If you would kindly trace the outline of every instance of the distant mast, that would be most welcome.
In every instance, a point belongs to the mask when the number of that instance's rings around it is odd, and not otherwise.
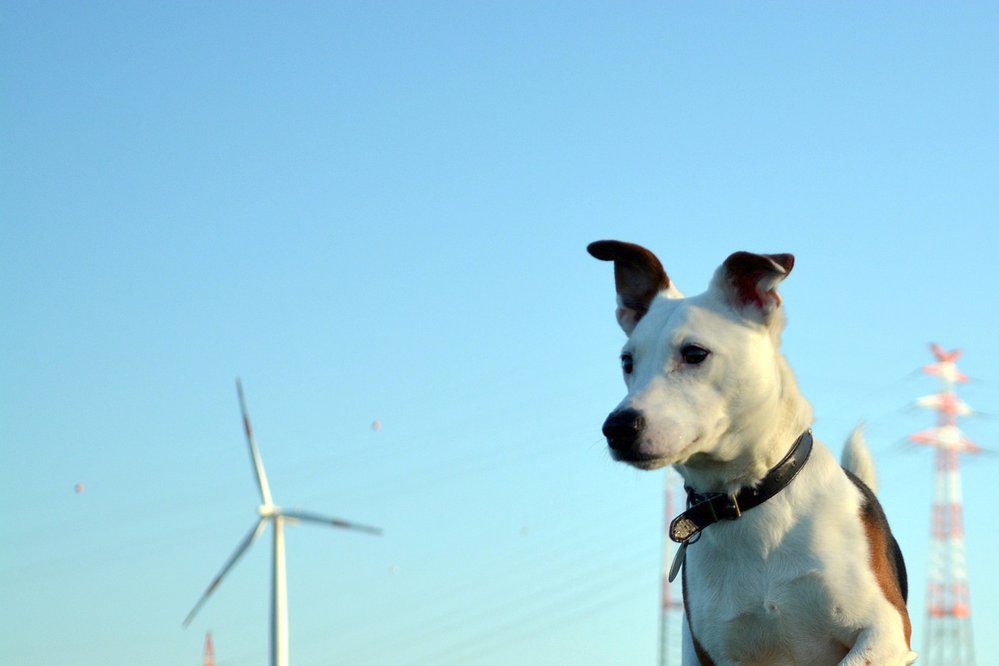
[[[212,639],[210,631],[206,633],[204,646],[203,661],[203,666],[216,666]]]
[[[910,441],[935,448],[935,487],[932,517],[931,542],[927,597],[927,624],[920,662],[930,666],[975,666],[970,616],[970,604],[963,534],[962,499],[959,466],[960,453],[977,454],[981,449],[961,432],[957,424],[958,417],[971,414],[972,410],[955,395],[955,384],[967,382],[967,377],[955,366],[960,350],[946,351],[934,343],[930,348],[937,361],[924,367],[923,372],[939,377],[941,392],[917,399],[917,405],[937,411],[937,427],[911,435]]]
[[[665,476],[664,503],[664,527],[661,584],[660,628],[659,641],[659,666],[669,666],[672,661],[671,657],[675,651],[674,644],[670,639],[672,632],[673,624],[670,620],[676,611],[683,611],[682,601],[673,598],[669,572],[675,547],[669,536],[669,526],[675,516],[674,501],[674,489],[676,473],[670,465],[667,469]]]

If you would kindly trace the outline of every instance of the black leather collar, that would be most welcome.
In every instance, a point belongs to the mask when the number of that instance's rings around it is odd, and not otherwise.
[[[745,512],[761,504],[777,494],[790,483],[807,461],[811,452],[813,441],[811,430],[806,430],[795,442],[788,453],[778,464],[771,468],[761,482],[756,487],[743,487],[734,496],[723,493],[713,493],[699,494],[687,485],[687,510],[675,518],[670,524],[669,535],[671,540],[686,545],[705,528],[722,520],[735,520]]]

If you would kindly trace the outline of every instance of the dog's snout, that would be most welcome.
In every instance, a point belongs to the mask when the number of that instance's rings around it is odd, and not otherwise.
[[[621,451],[632,448],[639,434],[645,426],[645,420],[641,413],[633,409],[623,409],[611,413],[604,422],[602,430],[611,449]]]

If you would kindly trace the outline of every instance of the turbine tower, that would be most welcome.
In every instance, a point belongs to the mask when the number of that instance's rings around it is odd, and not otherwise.
[[[273,540],[271,630],[270,636],[271,666],[288,666],[288,625],[284,536],[284,525],[302,522],[308,522],[333,527],[355,530],[380,535],[380,529],[314,513],[284,508],[274,504],[262,461],[254,437],[243,394],[241,383],[237,379],[237,390],[247,442],[261,500],[257,510],[259,517],[252,528],[220,570],[184,621],[183,626],[187,627],[201,607],[240,558],[260,535],[269,522],[272,526]]]
[[[927,598],[927,621],[923,657],[928,666],[974,666],[974,654],[971,630],[969,593],[964,546],[959,458],[960,453],[977,454],[982,450],[961,432],[957,425],[957,417],[971,414],[971,409],[955,395],[955,384],[967,382],[967,377],[955,366],[960,350],[946,351],[934,343],[930,348],[936,359],[935,363],[924,366],[923,371],[939,378],[941,392],[917,399],[918,406],[936,410],[938,414],[937,427],[911,435],[910,441],[936,448],[935,471],[935,486]]]

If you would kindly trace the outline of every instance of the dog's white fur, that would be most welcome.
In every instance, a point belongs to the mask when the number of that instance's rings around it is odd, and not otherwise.
[[[888,580],[880,551],[868,539],[890,539],[862,520],[866,496],[841,468],[827,447],[816,439],[811,456],[793,482],[774,497],[735,520],[712,524],[686,550],[684,590],[690,627],[685,625],[684,664],[699,664],[693,642],[716,664],[884,666],[912,663],[917,655],[909,650],[908,619],[900,594],[889,601],[896,580]],[[716,273],[707,292],[686,299],[666,277],[649,301],[636,297],[633,282],[647,280],[650,269],[634,270],[635,257],[614,258],[619,297],[617,319],[629,337],[622,353],[630,361],[626,396],[615,411],[634,410],[645,420],[632,449],[614,457],[647,470],[672,464],[696,492],[736,493],[741,487],[757,485],[812,422],[812,412],[779,348],[784,313],[776,287],[794,265],[791,255],[751,255],[768,259],[749,270],[732,256]],[[873,463],[860,435],[848,445],[843,459],[862,480],[873,486]],[[683,350],[692,344],[710,352],[702,363],[686,363]]]

